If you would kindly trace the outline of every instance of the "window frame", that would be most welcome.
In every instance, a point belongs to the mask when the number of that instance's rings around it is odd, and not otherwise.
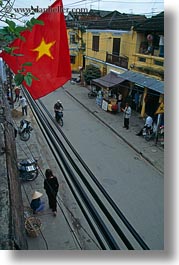
[[[92,50],[98,52],[99,52],[99,44],[100,36],[98,35],[93,35],[92,42]]]
[[[74,65],[76,62],[76,55],[70,55],[70,63]]]

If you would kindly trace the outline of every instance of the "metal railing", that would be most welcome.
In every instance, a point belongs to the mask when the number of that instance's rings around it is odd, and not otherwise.
[[[106,53],[106,62],[119,66],[123,68],[128,69],[128,59],[129,61],[128,57],[124,56],[120,56],[112,54]]]

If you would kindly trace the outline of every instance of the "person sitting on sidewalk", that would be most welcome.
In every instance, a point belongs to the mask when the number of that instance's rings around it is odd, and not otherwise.
[[[32,207],[33,213],[34,214],[35,214],[43,210],[45,205],[46,204],[42,201],[41,200],[40,198],[43,194],[37,191],[36,190],[33,194],[31,203],[30,204],[31,209]]]
[[[151,130],[152,129],[153,121],[152,117],[148,115],[145,122],[144,126],[140,131],[140,132],[135,135],[140,136],[141,136],[143,132],[144,128],[146,128],[146,130]]]

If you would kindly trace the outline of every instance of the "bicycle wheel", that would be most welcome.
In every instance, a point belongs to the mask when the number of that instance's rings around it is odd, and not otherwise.
[[[30,137],[30,133],[25,131],[26,132],[21,133],[20,135],[20,139],[23,141],[28,141]]]

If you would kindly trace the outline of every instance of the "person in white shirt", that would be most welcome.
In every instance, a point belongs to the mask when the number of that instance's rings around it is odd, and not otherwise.
[[[122,95],[123,94],[119,93],[118,98],[118,112],[121,112],[121,105],[122,99]]]
[[[124,109],[121,110],[124,112],[124,124],[123,128],[126,128],[128,131],[129,127],[129,120],[131,116],[131,108],[127,102],[126,105]]]
[[[21,104],[22,110],[22,114],[24,117],[25,113],[27,117],[27,101],[25,97],[20,96],[20,100],[19,107]]]
[[[153,120],[151,116],[148,115],[145,121],[144,127],[140,130],[140,132],[135,135],[139,136],[142,135],[143,129],[146,128],[148,130],[152,129],[153,124]]]
[[[143,125],[150,129],[152,127],[153,121],[152,117],[151,116],[147,116],[145,123],[145,125]]]

